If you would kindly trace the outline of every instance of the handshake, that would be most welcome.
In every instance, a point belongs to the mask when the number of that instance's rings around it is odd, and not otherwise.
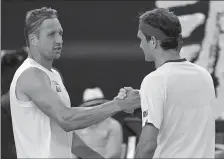
[[[139,90],[136,90],[130,87],[123,87],[125,88],[121,88],[118,94],[118,95],[113,99],[117,102],[121,109],[122,110],[127,113],[133,114],[131,113],[133,113],[135,109],[140,108],[141,104],[140,106],[140,99]]]

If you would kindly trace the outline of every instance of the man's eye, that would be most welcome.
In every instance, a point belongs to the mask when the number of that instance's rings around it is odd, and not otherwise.
[[[54,32],[53,32],[48,35],[52,36],[54,35]]]

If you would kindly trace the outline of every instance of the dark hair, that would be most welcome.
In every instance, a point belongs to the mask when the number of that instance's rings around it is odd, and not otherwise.
[[[33,33],[37,34],[38,36],[38,30],[40,26],[45,19],[57,18],[58,17],[57,12],[56,10],[49,8],[43,7],[40,9],[35,9],[27,12],[25,20],[24,34],[27,46],[29,46],[29,35]]]
[[[144,21],[144,23],[145,23],[159,29],[166,35],[172,38],[170,38],[163,40],[161,40],[161,47],[165,50],[173,49],[177,49],[180,43],[182,43],[182,39],[181,32],[182,30],[180,22],[178,18],[178,17],[168,10],[162,8],[159,8],[149,11],[146,12],[140,16],[140,19]],[[150,40],[151,38],[151,37],[144,34],[147,40]]]

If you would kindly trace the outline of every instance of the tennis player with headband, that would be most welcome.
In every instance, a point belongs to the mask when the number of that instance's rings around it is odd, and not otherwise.
[[[140,47],[143,51],[147,62],[154,62],[155,64],[156,70],[147,75],[143,80],[141,86],[140,91],[142,115],[142,132],[136,150],[135,158],[203,158],[205,157],[214,158],[215,144],[215,119],[213,115],[213,101],[215,97],[215,93],[212,78],[207,70],[180,57],[179,53],[183,43],[181,32],[181,25],[177,16],[165,9],[158,8],[144,13],[139,17],[139,28],[137,36],[141,41]]]

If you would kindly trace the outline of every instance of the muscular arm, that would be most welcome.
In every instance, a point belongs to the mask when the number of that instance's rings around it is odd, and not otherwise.
[[[122,110],[121,109],[118,104],[119,101],[111,101],[107,103],[94,107],[87,108],[79,107],[80,108],[74,107],[70,108],[65,106],[61,100],[56,92],[51,88],[50,84],[50,80],[48,76],[42,71],[36,68],[30,68],[22,74],[18,80],[17,85],[19,88],[21,93],[25,94],[32,101],[37,105],[37,107],[52,119],[62,128],[66,131],[71,131],[84,128],[97,123]]]
[[[151,124],[147,124],[143,127],[142,132],[139,140],[139,144],[138,142],[135,155],[135,158],[153,158],[153,156],[157,146],[157,140],[158,132],[159,130]]]
[[[140,91],[141,97],[141,107],[143,112],[142,117],[142,124],[143,126],[141,135],[136,150],[135,158],[152,158],[156,149],[157,145],[157,138],[158,134],[163,118],[163,107],[165,99],[165,85],[164,78],[162,78],[162,76],[154,74],[149,74],[149,75],[145,77],[142,83]]]

